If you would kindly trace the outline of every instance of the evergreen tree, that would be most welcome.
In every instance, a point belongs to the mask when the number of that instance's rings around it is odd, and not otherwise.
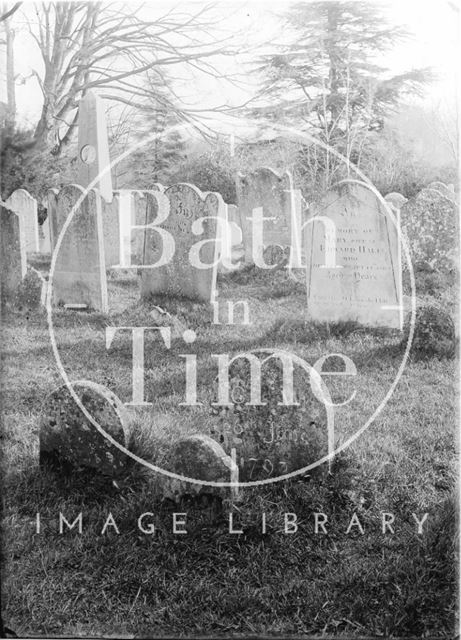
[[[393,75],[379,63],[379,58],[409,35],[401,28],[387,23],[381,6],[369,1],[326,0],[311,2],[299,2],[288,10],[284,27],[284,43],[276,52],[261,57],[257,69],[263,76],[263,82],[250,115],[306,129],[353,161],[359,162],[361,146],[368,130],[379,131],[383,126],[386,114],[395,107],[405,92],[420,93],[425,83],[432,81],[433,75],[429,69],[415,69],[399,75]],[[338,162],[326,153],[316,153],[316,160],[327,175],[327,183]]]

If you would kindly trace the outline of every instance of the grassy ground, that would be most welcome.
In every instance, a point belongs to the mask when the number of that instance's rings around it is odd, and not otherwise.
[[[155,475],[133,466],[119,484],[81,472],[69,477],[38,468],[38,430],[41,401],[61,380],[51,349],[44,312],[6,311],[3,323],[2,413],[3,525],[2,529],[3,577],[2,608],[5,623],[20,635],[71,635],[234,634],[271,633],[448,637],[454,632],[456,601],[454,514],[456,400],[454,390],[455,364],[450,361],[409,362],[389,403],[370,428],[336,459],[331,476],[325,473],[243,491],[241,502],[235,508],[235,526],[242,525],[243,535],[229,535],[227,508],[220,514],[191,504],[178,507],[159,499]],[[305,290],[281,273],[259,275],[251,272],[220,278],[220,298],[250,301],[251,325],[213,326],[210,312],[204,305],[158,298],[153,302],[170,311],[174,321],[172,346],[168,351],[153,331],[146,340],[146,395],[154,406],[133,413],[133,448],[147,458],[158,462],[178,434],[204,430],[211,420],[207,406],[217,369],[213,354],[275,346],[293,351],[311,363],[326,353],[344,353],[357,365],[354,403],[337,412],[336,436],[339,443],[352,434],[382,400],[394,378],[402,357],[397,347],[400,336],[388,331],[364,331],[352,326],[318,327],[304,323]],[[118,333],[110,350],[105,349],[105,326],[158,325],[151,305],[140,304],[134,279],[110,279],[110,314],[56,312],[53,317],[60,355],[70,379],[88,378],[106,385],[128,403],[131,393],[131,339],[127,333]],[[206,404],[197,408],[178,408],[184,394],[184,353],[198,354],[198,395]],[[57,533],[57,521],[60,510],[70,521],[83,511],[83,532]],[[146,511],[155,513],[156,535],[143,535],[137,528],[137,516]],[[188,536],[172,534],[172,513],[186,509]],[[328,514],[328,534],[313,534],[313,512]],[[284,512],[297,513],[299,528],[295,534],[284,534]],[[395,514],[395,534],[381,532],[382,511]],[[121,533],[99,534],[110,511]],[[180,335],[185,328],[196,329],[196,344],[186,346]],[[365,531],[344,532],[355,512]],[[332,380],[333,393],[350,395],[351,387]],[[421,536],[411,513],[420,516],[429,514]],[[42,533],[35,534],[35,513],[41,513]],[[266,512],[267,532],[261,532],[261,513]],[[446,292],[430,291],[441,300],[450,299]]]

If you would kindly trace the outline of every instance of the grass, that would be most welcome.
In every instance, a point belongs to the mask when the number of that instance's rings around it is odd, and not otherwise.
[[[305,634],[317,635],[450,637],[454,634],[456,603],[454,494],[456,401],[453,384],[456,363],[441,359],[408,363],[393,396],[371,427],[336,459],[332,471],[242,491],[242,500],[234,507],[236,527],[243,526],[243,535],[229,535],[227,507],[220,513],[193,503],[177,505],[160,500],[155,474],[132,464],[117,487],[109,480],[82,471],[69,476],[38,468],[38,435],[40,407],[45,395],[62,382],[52,352],[43,311],[6,311],[3,321],[2,428],[3,509],[2,532],[3,568],[2,602],[4,622],[20,635],[60,636],[123,635],[146,637],[154,635]],[[339,444],[351,436],[383,398],[401,361],[397,332],[368,330],[352,324],[316,325],[301,320],[305,307],[304,287],[289,280],[283,270],[260,274],[250,271],[221,277],[220,299],[249,300],[251,325],[214,326],[208,307],[188,301],[157,298],[152,302],[168,311],[175,322],[170,350],[154,332],[146,332],[146,394],[153,407],[133,412],[134,449],[148,460],[161,462],[171,440],[185,433],[200,432],[214,422],[208,407],[217,371],[214,354],[275,346],[295,352],[312,364],[325,353],[344,353],[356,363],[357,373],[353,380],[330,377],[328,384],[336,401],[357,390],[355,401],[336,412],[336,436]],[[56,311],[53,317],[61,359],[71,379],[89,378],[113,389],[125,403],[131,397],[131,335],[119,331],[110,350],[105,349],[105,326],[157,326],[159,316],[151,313],[153,305],[139,302],[135,278],[110,279],[110,314]],[[184,353],[198,354],[198,394],[203,406],[178,408],[184,396]],[[57,521],[60,510],[70,520],[83,512],[83,531],[58,534]],[[155,536],[141,534],[136,521],[142,512],[154,512]],[[172,534],[173,511],[187,511],[187,536]],[[328,534],[314,534],[315,511],[328,514]],[[395,513],[395,534],[381,533],[382,511]],[[299,530],[285,535],[283,513],[297,513]],[[418,535],[412,513],[419,515],[429,512],[425,533]],[[184,327],[197,331],[197,343],[187,346],[181,338]],[[121,531],[100,532],[110,512]],[[355,511],[364,529],[344,534]],[[41,513],[42,533],[34,534],[36,512]],[[261,530],[261,513],[267,517],[267,533]]]

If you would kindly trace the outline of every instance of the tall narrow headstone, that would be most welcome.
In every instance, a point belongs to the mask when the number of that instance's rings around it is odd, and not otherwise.
[[[87,188],[103,169],[107,169],[93,186],[99,189],[101,195],[107,202],[111,202],[113,195],[111,173],[109,167],[110,161],[107,131],[107,126],[103,103],[101,99],[90,90],[80,101],[78,119],[78,179],[80,186]]]
[[[398,230],[391,217],[389,208],[384,206],[373,192],[364,185],[347,183],[329,191],[315,208],[312,222],[306,224],[306,253],[308,257],[307,278],[307,306],[308,318],[318,321],[355,321],[368,325],[402,328],[402,293]]]
[[[54,189],[48,189],[46,196],[47,218],[49,222],[50,237],[51,251],[54,251],[59,235],[60,229],[58,224],[57,209],[58,190],[53,188]]]
[[[152,294],[164,294],[209,302],[215,299],[218,255],[217,230],[220,207],[224,207],[224,203],[220,195],[216,193],[203,194],[198,188],[188,184],[177,184],[166,189],[164,193],[154,192],[147,192],[146,197],[152,201],[146,208],[147,214],[146,224],[162,220],[158,226],[169,233],[174,240],[174,255],[166,256],[166,243],[155,228],[146,228],[144,256],[141,278],[141,295],[145,298]],[[163,256],[167,263],[160,266],[154,266]]]
[[[20,228],[20,218],[15,212],[3,205],[0,205],[0,265],[1,299],[3,301],[11,297],[16,293],[21,282],[26,274],[27,268],[25,248],[22,243]]]
[[[250,264],[254,262],[253,244],[254,240],[254,224],[255,210],[262,210],[262,216],[271,220],[265,220],[263,224],[263,234],[261,250],[270,246],[278,246],[282,248],[291,247],[291,257],[293,266],[301,267],[301,248],[302,244],[301,235],[301,192],[293,188],[293,180],[289,171],[280,174],[270,168],[262,167],[246,175],[239,175],[237,179],[237,199],[241,218],[244,253],[244,262]]]
[[[6,203],[9,208],[19,215],[24,231],[25,245],[27,253],[39,251],[39,231],[37,205],[37,201],[24,189],[17,189],[11,194]]]
[[[53,278],[53,303],[71,306],[81,305],[104,312],[108,312],[107,285],[105,267],[103,234],[100,195],[93,189],[86,193],[79,185],[69,185],[60,190],[57,200],[57,216],[58,226],[62,230],[67,220],[80,198],[84,196],[80,204],[75,210],[71,219],[64,232],[57,256]]]

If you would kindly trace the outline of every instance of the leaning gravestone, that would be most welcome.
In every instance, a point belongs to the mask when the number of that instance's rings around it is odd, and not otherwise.
[[[237,179],[237,199],[241,220],[245,263],[252,264],[255,260],[253,244],[254,238],[253,220],[255,219],[255,209],[262,209],[262,213],[265,218],[273,218],[263,222],[263,246],[255,248],[259,252],[263,252],[264,248],[273,245],[282,248],[291,247],[293,266],[301,266],[301,191],[293,188],[293,180],[289,171],[280,174],[270,168],[262,167],[246,175],[239,175]]]
[[[458,235],[457,214],[457,208],[454,201],[437,190],[433,189],[424,189],[402,206],[401,212],[402,228],[407,237],[411,256],[414,266],[427,265],[436,270],[446,271],[455,268],[457,263],[457,239]]]
[[[146,224],[162,220],[157,227],[145,229],[144,254],[141,278],[141,297],[146,298],[153,294],[163,294],[208,302],[213,302],[216,292],[216,285],[218,254],[217,239],[217,219],[220,215],[220,208],[225,206],[220,194],[214,193],[204,194],[192,184],[177,184],[166,189],[164,193],[158,192],[145,192],[147,217]],[[170,234],[170,242],[164,242],[160,236],[158,228],[165,230]],[[171,236],[174,240],[174,254],[166,255],[167,245],[171,243]],[[154,266],[161,258],[163,251],[166,264]],[[200,221],[204,216],[209,219]]]
[[[367,186],[349,182],[329,191],[315,209],[313,220],[320,216],[326,219],[310,222],[306,227],[306,239],[308,260],[307,282],[308,319],[331,322],[344,321],[356,321],[363,324],[396,328],[402,329],[402,301],[401,272],[398,231],[385,207]]]
[[[110,162],[106,120],[103,103],[100,98],[90,90],[80,101],[78,116],[78,180],[80,185],[86,188],[97,178],[97,182],[91,186],[99,189],[101,197],[109,203],[112,199],[112,182],[110,168]]]
[[[127,456],[108,440],[86,417],[74,399],[66,385],[62,385],[51,393],[44,401],[41,412],[40,429],[40,463],[66,463],[76,468],[85,467],[93,469],[110,476],[116,476],[126,468]],[[72,386],[78,398],[87,411],[109,436],[125,447],[129,447],[130,425],[126,409],[116,395],[105,387],[90,381],[76,381]]]
[[[16,189],[10,196],[6,202],[7,206],[18,214],[21,220],[24,230],[26,253],[39,252],[39,232],[38,217],[37,202],[25,189]]]
[[[107,285],[105,269],[101,206],[99,194],[93,189],[86,193],[79,185],[69,185],[60,190],[57,200],[57,226],[62,230],[71,212],[75,211],[65,231],[56,259],[52,285],[54,303],[70,306],[83,306],[104,312],[108,311]],[[76,204],[83,195],[83,198],[78,208],[74,210]]]
[[[26,274],[27,268],[25,247],[23,245],[21,233],[21,224],[19,216],[13,211],[2,204],[0,207],[0,256],[1,298],[2,302],[10,299],[14,297],[22,281]]]

